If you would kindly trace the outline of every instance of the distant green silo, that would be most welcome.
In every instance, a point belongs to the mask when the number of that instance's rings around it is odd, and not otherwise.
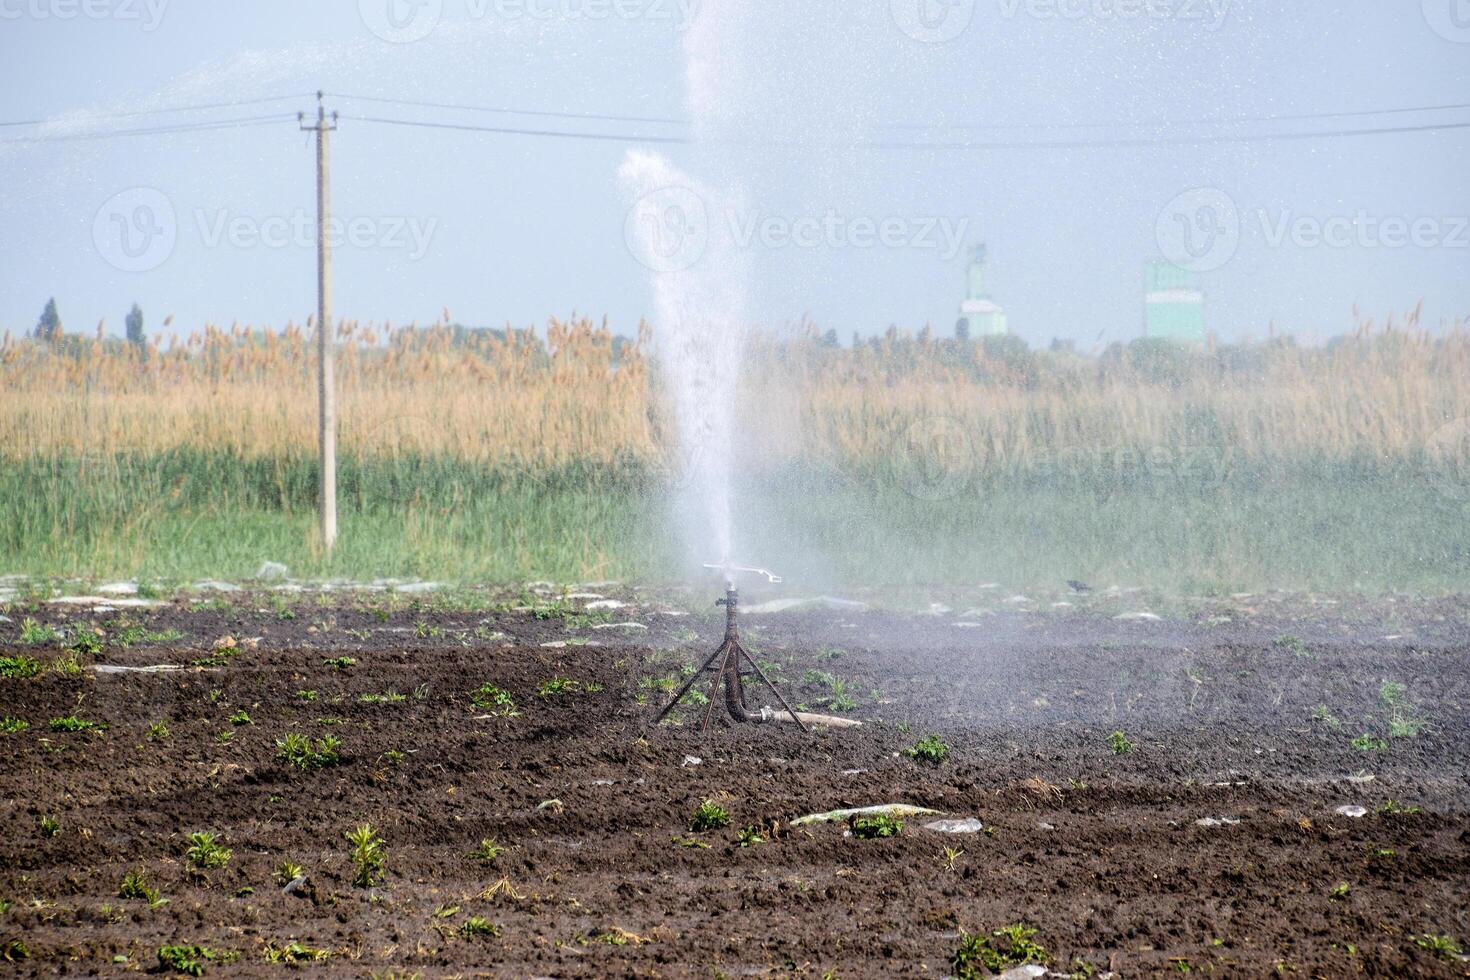
[[[1197,286],[1192,272],[1166,262],[1153,262],[1146,267],[1145,320],[1145,336],[1166,338],[1193,343],[1204,343],[1207,336],[1204,308],[1204,294]]]

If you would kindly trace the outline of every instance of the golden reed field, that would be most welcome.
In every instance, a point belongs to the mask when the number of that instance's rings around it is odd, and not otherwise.
[[[955,421],[968,433],[981,468],[1010,470],[1081,450],[1139,451],[1206,442],[1250,460],[1307,454],[1330,458],[1393,458],[1459,451],[1458,433],[1470,412],[1470,331],[1460,322],[1430,333],[1413,313],[1401,323],[1364,323],[1326,348],[1301,348],[1281,339],[1249,348],[1189,350],[1142,343],[1092,356],[897,334],[852,348],[824,344],[814,329],[783,338],[757,334],[750,344],[742,410],[761,459],[781,463],[803,460],[851,464],[879,460],[914,421],[934,417]],[[621,459],[662,461],[673,451],[653,360],[656,344],[646,324],[636,339],[617,344],[606,322],[553,320],[541,331],[465,331],[439,323],[425,328],[343,322],[337,327],[340,437],[344,454],[417,453],[471,461],[543,464]],[[6,336],[0,355],[0,452],[10,458],[72,453],[156,452],[179,447],[252,456],[310,453],[315,445],[315,352],[310,324],[276,331],[210,327],[141,348],[111,338],[68,336],[55,348]]]

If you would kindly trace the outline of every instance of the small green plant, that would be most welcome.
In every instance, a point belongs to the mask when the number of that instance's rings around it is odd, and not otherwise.
[[[750,826],[737,831],[736,842],[739,847],[746,848],[766,843],[768,838],[758,826]]]
[[[306,872],[303,866],[285,860],[280,864],[275,872],[276,881],[283,887],[300,878],[304,877]]]
[[[505,849],[493,838],[486,838],[481,841],[477,848],[468,853],[470,857],[489,863],[495,861]]]
[[[466,919],[461,925],[458,931],[461,936],[467,939],[481,937],[498,937],[501,933],[501,928],[484,917],[474,916]]]
[[[297,696],[300,700],[308,702],[313,702],[317,701],[319,696],[316,690],[301,690],[297,692]]]
[[[42,664],[34,658],[21,654],[14,656],[0,657],[0,677],[22,679],[34,677],[41,673],[44,669]]]
[[[30,727],[28,722],[17,717],[11,716],[4,716],[0,721],[0,733],[11,734],[21,733]]]
[[[60,639],[60,633],[54,628],[48,625],[44,625],[32,618],[27,617],[23,620],[20,636],[20,642],[29,645],[36,645],[54,643]]]
[[[577,681],[565,677],[557,676],[540,684],[537,690],[538,696],[544,698],[574,692],[580,687]]]
[[[897,837],[901,834],[904,824],[902,820],[885,814],[859,817],[853,820],[851,831],[855,838],[867,840]]]
[[[165,969],[195,977],[203,976],[206,971],[206,964],[210,962],[233,959],[233,957],[208,948],[196,945],[171,945],[159,947],[157,957],[161,966]]]
[[[359,696],[359,703],[370,705],[378,705],[400,703],[407,700],[407,695],[396,692],[387,692],[382,694],[372,693],[364,694]]]
[[[53,672],[65,676],[80,676],[86,671],[79,658],[77,653],[73,650],[53,660],[50,667]]]
[[[1417,946],[1429,952],[1439,959],[1452,962],[1460,959],[1463,954],[1462,948],[1457,941],[1448,935],[1435,935],[1427,934],[1412,937]]]
[[[231,859],[232,851],[219,843],[219,836],[216,832],[202,831],[188,834],[189,847],[185,851],[185,859],[197,870],[215,869],[224,867]]]
[[[157,890],[147,885],[144,874],[138,871],[130,871],[125,874],[118,893],[119,897],[125,899],[141,899],[146,901],[150,907],[158,907],[167,904],[168,900],[160,896]]]
[[[1382,815],[1416,815],[1422,812],[1422,808],[1418,806],[1404,806],[1391,798],[1379,807],[1378,813]]]
[[[488,682],[469,694],[472,706],[503,718],[520,717],[510,692]]]
[[[1130,739],[1123,731],[1119,730],[1112,733],[1108,738],[1109,745],[1113,752],[1118,755],[1130,754],[1137,749],[1137,743]]]
[[[1030,964],[1044,964],[1051,958],[1046,949],[1034,941],[1036,930],[1019,923],[993,931],[990,936],[962,934],[960,945],[950,959],[956,980],[974,980],[1015,967]]]
[[[340,656],[333,658],[327,658],[322,661],[324,666],[332,667],[338,669],[346,669],[356,665],[357,662],[355,658],[348,656]]]
[[[305,735],[298,733],[289,733],[282,739],[276,741],[277,751],[276,758],[298,769],[310,771],[339,765],[342,761],[340,753],[341,739],[331,735],[325,736],[314,743]]]
[[[933,734],[917,742],[904,751],[910,758],[936,765],[942,763],[950,757],[950,747],[939,735]]]
[[[1379,699],[1387,714],[1389,738],[1413,738],[1418,736],[1424,728],[1424,722],[1415,715],[1412,704],[1408,701],[1406,685],[1398,682],[1384,681],[1380,688]]]
[[[169,738],[171,734],[167,725],[163,721],[151,723],[145,734],[145,738],[151,741],[155,741]]]
[[[954,872],[958,858],[964,854],[963,848],[951,846],[945,846],[943,856],[940,862],[942,868],[948,872]]]
[[[394,749],[390,749],[385,751],[381,756],[382,760],[391,765],[396,766],[402,763],[408,756],[402,751]]]
[[[354,867],[353,884],[358,887],[367,888],[371,887],[381,879],[387,854],[383,840],[370,824],[365,823],[344,835],[351,846],[350,857]]]
[[[1351,740],[1351,746],[1358,750],[1365,752],[1386,751],[1389,747],[1388,741],[1369,732]]]
[[[326,950],[308,947],[298,940],[292,940],[286,944],[279,944],[274,941],[268,941],[263,951],[263,955],[266,961],[273,963],[292,965],[301,963],[322,961],[328,959],[332,953]]]
[[[68,649],[75,654],[90,656],[94,656],[98,654],[104,649],[103,634],[100,630],[93,628],[79,629]]]
[[[1336,885],[1329,893],[1329,899],[1333,901],[1340,901],[1346,899],[1349,895],[1351,891],[1350,884],[1343,882]]]
[[[54,732],[79,733],[106,730],[107,724],[79,718],[75,715],[50,719],[47,726]]]
[[[1274,646],[1297,657],[1310,657],[1310,651],[1306,643],[1299,637],[1288,634],[1277,638],[1274,642]]]
[[[720,829],[729,825],[731,821],[730,813],[712,800],[705,800],[696,809],[688,825],[691,831],[697,833]]]
[[[248,711],[241,709],[229,717],[228,721],[233,725],[240,726],[254,724]]]
[[[61,828],[60,824],[55,818],[50,815],[42,815],[39,820],[39,830],[42,837],[47,838],[52,838],[58,835]]]
[[[29,958],[30,952],[22,939],[16,939],[5,942],[0,948],[0,955],[6,962],[13,963]]]

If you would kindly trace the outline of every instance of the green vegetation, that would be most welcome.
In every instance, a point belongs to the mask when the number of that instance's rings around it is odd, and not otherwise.
[[[340,753],[341,739],[330,735],[324,737],[313,742],[308,736],[298,733],[289,733],[282,739],[276,741],[277,751],[276,758],[300,770],[310,771],[339,765],[342,761]]]
[[[7,715],[0,719],[0,733],[10,734],[14,734],[25,731],[30,727],[28,722],[20,718]]]
[[[40,674],[44,669],[43,665],[34,658],[21,654],[13,656],[0,657],[0,677],[24,679],[34,677]]]
[[[49,719],[48,726],[54,732],[74,733],[89,732],[98,732],[106,730],[108,726],[104,723],[83,719],[75,715]]]
[[[1130,754],[1137,749],[1137,743],[1130,739],[1122,730],[1112,732],[1108,739],[1109,746],[1116,755]]]
[[[48,625],[44,625],[32,618],[28,617],[22,620],[20,642],[29,645],[49,644],[59,641],[61,637],[59,631]]]
[[[900,819],[884,814],[869,816],[862,816],[854,819],[851,826],[853,837],[864,840],[890,838],[900,836],[905,823]]]
[[[1050,958],[1048,951],[1033,940],[1037,931],[1022,924],[1015,924],[993,931],[990,936],[962,934],[960,946],[950,958],[950,964],[957,980],[974,980],[1027,964],[1046,964]]]
[[[267,962],[290,965],[311,962],[318,962],[328,959],[331,955],[330,951],[308,947],[298,940],[293,939],[289,943],[280,944],[272,940],[267,942],[262,955]]]
[[[151,741],[155,741],[169,738],[171,733],[166,723],[159,721],[151,724],[145,734],[145,738]]]
[[[508,718],[521,716],[510,693],[491,683],[487,682],[470,694],[471,704],[475,707],[500,717]]]
[[[575,692],[580,686],[577,681],[564,677],[556,676],[538,685],[537,695],[544,698]]]
[[[338,657],[323,659],[323,665],[340,669],[346,669],[356,665],[357,662],[355,658],[348,656],[338,656]]]
[[[739,847],[745,848],[768,842],[768,838],[762,829],[756,826],[750,826],[737,831],[736,842]]]
[[[275,872],[276,881],[283,887],[300,878],[305,876],[305,870],[303,866],[287,861],[279,865]]]
[[[229,717],[228,721],[233,725],[240,726],[254,724],[248,711],[241,709]]]
[[[474,916],[466,919],[461,925],[458,931],[463,938],[498,937],[501,933],[501,927],[482,917]]]
[[[691,818],[689,825],[691,831],[697,833],[720,829],[729,825],[731,821],[730,813],[722,807],[711,800],[705,800],[698,807]]]
[[[1416,945],[1442,960],[1449,962],[1458,962],[1464,954],[1458,942],[1448,935],[1426,935],[1413,936]]]
[[[1389,747],[1388,741],[1370,732],[1368,732],[1351,740],[1351,744],[1354,748],[1364,752],[1375,751],[1386,751]]]
[[[487,863],[494,862],[505,849],[502,845],[498,844],[494,838],[486,838],[481,841],[477,848],[470,852],[468,856]]]
[[[159,896],[157,890],[147,885],[144,874],[138,871],[130,871],[125,874],[118,893],[119,897],[125,899],[141,899],[146,901],[150,907],[157,907],[167,904],[168,900]]]
[[[382,877],[387,854],[386,847],[382,838],[370,824],[365,823],[344,835],[351,846],[350,859],[354,868],[352,882],[356,887],[369,888],[376,884]]]
[[[950,757],[950,747],[939,735],[934,734],[920,740],[912,746],[905,750],[905,754],[914,759],[936,765],[943,763]]]
[[[232,856],[232,850],[219,843],[220,835],[214,832],[202,831],[189,834],[187,838],[189,845],[185,852],[185,859],[196,870],[206,870],[222,868],[228,863]]]
[[[171,945],[158,948],[157,957],[161,968],[194,977],[204,976],[206,969],[206,964],[212,962],[229,962],[239,957],[234,953],[223,953],[206,947],[195,945]]]

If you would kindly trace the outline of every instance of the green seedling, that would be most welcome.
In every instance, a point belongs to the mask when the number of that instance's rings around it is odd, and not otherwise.
[[[1404,684],[1385,680],[1380,687],[1379,697],[1388,717],[1388,729],[1390,738],[1413,738],[1418,736],[1424,728],[1424,722],[1415,715],[1412,704],[1407,700],[1407,690]]]
[[[730,814],[722,807],[711,800],[705,800],[698,807],[690,820],[689,827],[692,832],[699,833],[723,828],[729,825],[731,821]]]
[[[491,683],[487,682],[470,694],[471,704],[478,709],[486,711],[498,717],[506,718],[519,717],[520,713],[516,708],[515,703],[509,692]]]
[[[473,916],[465,920],[461,925],[458,931],[461,936],[467,939],[482,937],[498,937],[501,933],[501,928],[483,917]]]
[[[1137,749],[1137,743],[1133,741],[1122,731],[1115,731],[1108,738],[1109,745],[1113,752],[1118,755],[1130,754]]]
[[[164,722],[160,721],[150,725],[145,734],[145,738],[151,741],[166,739],[170,737],[171,733],[167,725]]]
[[[107,724],[83,719],[74,715],[50,719],[47,726],[54,732],[77,733],[107,730]]]
[[[737,831],[736,842],[739,847],[746,848],[765,843],[769,840],[759,827],[751,826]]]
[[[287,861],[281,863],[275,871],[276,881],[283,887],[300,878],[304,877],[306,873],[303,866]]]
[[[1382,815],[1416,815],[1422,813],[1422,808],[1418,806],[1403,806],[1393,799],[1389,799],[1379,807],[1378,813]]]
[[[370,824],[364,823],[346,834],[345,838],[351,846],[349,854],[354,867],[353,884],[358,887],[369,888],[376,884],[382,877],[387,853],[383,840]]]
[[[960,946],[949,960],[957,980],[974,980],[1027,964],[1044,964],[1051,958],[1046,949],[1032,940],[1037,931],[1019,923],[992,932],[990,936],[962,934]]]
[[[23,940],[15,939],[0,945],[0,955],[6,962],[13,963],[29,958],[30,954],[28,949]]]
[[[333,658],[328,658],[323,660],[323,665],[339,669],[346,669],[356,665],[357,662],[355,658],[348,656],[341,656]]]
[[[215,961],[229,961],[236,957],[232,954],[224,954],[206,947],[194,945],[171,945],[160,947],[157,952],[157,957],[162,968],[195,977],[203,976],[206,971],[206,964]]]
[[[1334,715],[1326,705],[1319,705],[1312,711],[1312,719],[1325,725],[1330,729],[1334,731],[1340,731],[1342,727],[1340,720]]]
[[[504,846],[498,844],[494,838],[486,838],[481,841],[477,848],[470,852],[468,856],[487,863],[495,861],[505,849]]]
[[[55,818],[49,815],[42,815],[39,820],[39,829],[42,837],[47,838],[52,838],[58,835],[61,829],[60,824]]]
[[[1351,740],[1352,747],[1362,752],[1386,751],[1389,747],[1388,741],[1369,732]]]
[[[1346,899],[1350,894],[1351,888],[1348,883],[1344,882],[1336,885],[1329,893],[1329,899],[1333,901],[1340,901]]]
[[[389,692],[380,694],[364,694],[359,696],[359,703],[370,705],[380,705],[406,702],[407,698],[404,694],[396,692]]]
[[[850,829],[855,838],[867,840],[897,837],[901,834],[904,824],[902,820],[888,815],[882,814],[855,818]]]
[[[44,625],[32,618],[27,617],[23,620],[19,639],[21,643],[29,645],[37,645],[54,643],[60,639],[60,632],[48,625]]]
[[[101,630],[94,628],[84,628],[78,630],[77,634],[68,648],[76,654],[94,656],[101,652],[104,648],[104,635]]]
[[[943,856],[940,862],[942,868],[948,872],[954,872],[958,858],[964,854],[964,850],[959,847],[948,846],[944,848]]]
[[[301,690],[297,692],[297,697],[301,700],[307,702],[313,702],[317,701],[319,696],[317,691],[313,690]]]
[[[557,676],[540,684],[537,691],[538,695],[543,698],[574,692],[579,688],[578,682],[565,677]]]
[[[300,733],[291,733],[276,742],[277,751],[276,758],[300,770],[310,771],[339,765],[342,761],[340,753],[341,739],[330,735],[315,741]]]
[[[146,901],[150,907],[158,907],[167,904],[168,900],[159,896],[157,890],[147,885],[144,874],[137,871],[130,871],[125,874],[118,893],[119,897],[125,899],[141,899]]]
[[[192,833],[188,836],[189,846],[185,852],[185,859],[197,870],[215,869],[224,867],[231,860],[232,850],[219,844],[219,835],[213,832],[202,831]]]
[[[262,954],[267,962],[291,965],[309,962],[318,962],[328,959],[332,953],[326,950],[312,948],[305,945],[298,940],[293,940],[283,945],[268,940]]]
[[[1463,954],[1462,949],[1458,942],[1448,935],[1426,935],[1413,936],[1416,945],[1442,960],[1449,962],[1459,961]]]
[[[910,758],[936,765],[946,761],[950,755],[950,746],[935,734],[922,739],[904,751]]]
[[[28,722],[20,718],[12,716],[6,716],[0,719],[0,733],[11,734],[21,733],[30,727]]]
[[[248,711],[242,709],[229,717],[229,722],[234,725],[239,726],[254,724]]]
[[[52,661],[50,667],[53,672],[65,676],[79,676],[84,673],[85,669],[76,652],[72,651]]]
[[[0,677],[22,679],[34,677],[40,674],[44,669],[42,664],[34,658],[21,654],[14,656],[0,657]]]

